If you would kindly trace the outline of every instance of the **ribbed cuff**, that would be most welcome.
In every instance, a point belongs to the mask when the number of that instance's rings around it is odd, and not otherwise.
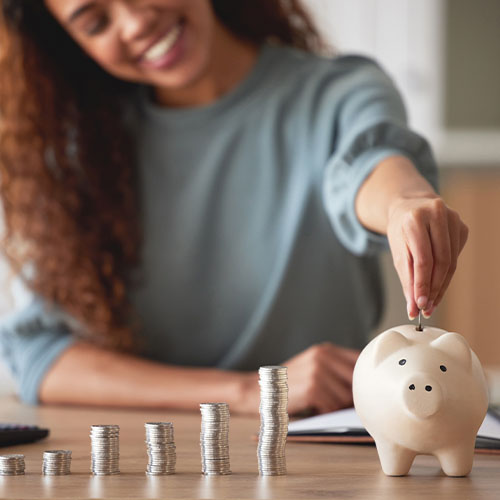
[[[369,255],[388,248],[387,236],[370,231],[361,224],[356,214],[355,205],[357,194],[363,183],[373,170],[385,159],[391,156],[400,155],[408,157],[420,172],[433,186],[437,191],[437,168],[428,144],[423,138],[402,126],[388,123],[381,123],[372,127],[361,134],[352,142],[350,147],[342,154],[333,156],[326,168],[323,187],[324,204],[336,234],[342,244],[355,255]]]
[[[19,394],[22,401],[26,403],[35,405],[39,403],[39,389],[42,381],[45,375],[57,358],[71,345],[76,341],[71,334],[63,335],[55,335],[50,333],[40,332],[39,337],[32,340],[28,348],[23,355],[25,359],[25,368],[22,372],[19,384]]]

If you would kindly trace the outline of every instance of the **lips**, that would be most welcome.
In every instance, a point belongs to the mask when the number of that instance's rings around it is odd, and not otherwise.
[[[184,23],[180,20],[164,34],[159,38],[146,50],[139,56],[139,63],[150,66],[154,66],[168,58],[169,54],[175,46],[179,39],[183,31]]]

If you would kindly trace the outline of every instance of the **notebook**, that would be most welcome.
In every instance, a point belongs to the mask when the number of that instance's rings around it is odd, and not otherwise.
[[[287,441],[324,442],[350,444],[374,444],[373,440],[364,428],[354,408],[351,408],[290,422]],[[476,452],[481,453],[500,454],[500,417],[493,411],[489,411],[486,416],[478,432],[476,440]]]

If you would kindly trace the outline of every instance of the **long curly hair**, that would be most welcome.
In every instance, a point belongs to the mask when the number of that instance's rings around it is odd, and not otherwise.
[[[116,349],[133,349],[138,325],[127,293],[134,285],[134,270],[138,270],[141,239],[140,215],[133,141],[124,122],[123,104],[135,87],[108,74],[83,52],[46,9],[42,0],[0,0],[0,191],[4,220],[3,251],[14,271],[49,305],[55,305],[76,319],[80,327],[75,332],[94,342]],[[267,40],[308,50],[321,48],[320,39],[307,13],[297,0],[211,0],[215,14],[227,28],[241,38],[260,44]]]

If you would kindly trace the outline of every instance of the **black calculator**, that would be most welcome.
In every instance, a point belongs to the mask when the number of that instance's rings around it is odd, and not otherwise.
[[[12,424],[6,423],[0,423],[0,447],[10,446],[34,442],[49,436],[49,429],[40,428],[39,426],[30,425]]]

